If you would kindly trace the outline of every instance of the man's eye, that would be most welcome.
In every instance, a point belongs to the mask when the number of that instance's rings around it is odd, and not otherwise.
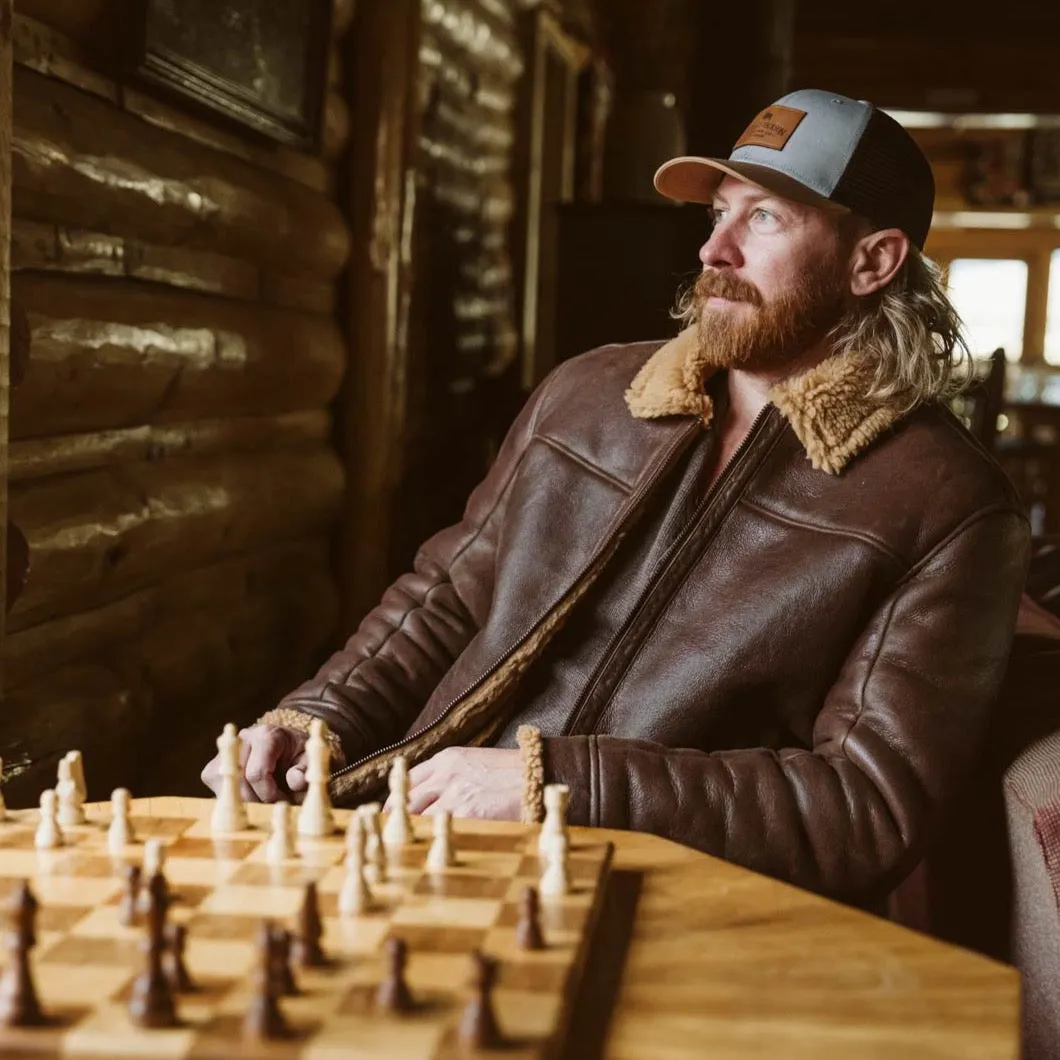
[[[761,208],[756,208],[753,214],[753,217],[758,220],[773,221],[777,218],[769,211]]]
[[[710,224],[715,225],[724,218],[726,211],[720,207],[710,207],[708,213]]]

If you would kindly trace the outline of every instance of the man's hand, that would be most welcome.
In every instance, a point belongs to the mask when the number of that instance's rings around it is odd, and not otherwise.
[[[305,744],[308,734],[276,726],[258,725],[240,731],[241,744],[240,763],[242,771],[240,785],[243,801],[272,803],[288,796],[277,781],[277,774],[282,775],[291,795],[301,795],[307,789]],[[219,791],[221,781],[219,757],[215,756],[203,769],[201,779],[216,795]]]
[[[523,770],[520,751],[507,749],[453,747],[444,750],[409,771],[410,790],[409,813],[435,815],[445,809],[455,817],[471,817],[518,821],[521,815],[523,788]]]

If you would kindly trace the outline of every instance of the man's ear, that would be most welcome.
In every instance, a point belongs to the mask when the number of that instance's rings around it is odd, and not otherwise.
[[[909,237],[901,229],[889,228],[875,231],[863,237],[857,242],[851,257],[850,289],[852,294],[857,297],[869,295],[889,284],[906,260],[910,249]]]

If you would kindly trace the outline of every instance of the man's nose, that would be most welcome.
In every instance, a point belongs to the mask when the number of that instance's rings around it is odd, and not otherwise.
[[[700,249],[699,258],[704,267],[714,268],[739,267],[743,264],[743,258],[732,226],[727,221],[715,225],[710,236]]]

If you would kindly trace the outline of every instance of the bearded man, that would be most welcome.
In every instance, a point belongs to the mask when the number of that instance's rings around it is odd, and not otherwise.
[[[244,735],[245,795],[268,801],[304,790],[304,737],[313,716],[328,722],[340,766],[331,782],[335,798],[351,803],[379,790],[396,753],[411,759],[411,812],[538,820],[543,782],[569,785],[571,823],[649,831],[848,902],[874,903],[916,865],[976,762],[1009,652],[1029,551],[1028,524],[1007,478],[944,406],[964,351],[957,317],[922,249],[932,217],[934,186],[928,162],[904,129],[871,104],[807,89],[789,94],[756,117],[726,160],[681,157],[662,166],[655,181],[663,195],[711,204],[714,224],[700,253],[702,274],[679,308],[686,326],[672,342],[608,346],[560,365],[531,397],[460,523],[430,539],[340,653]],[[216,759],[203,778],[217,788]]]

